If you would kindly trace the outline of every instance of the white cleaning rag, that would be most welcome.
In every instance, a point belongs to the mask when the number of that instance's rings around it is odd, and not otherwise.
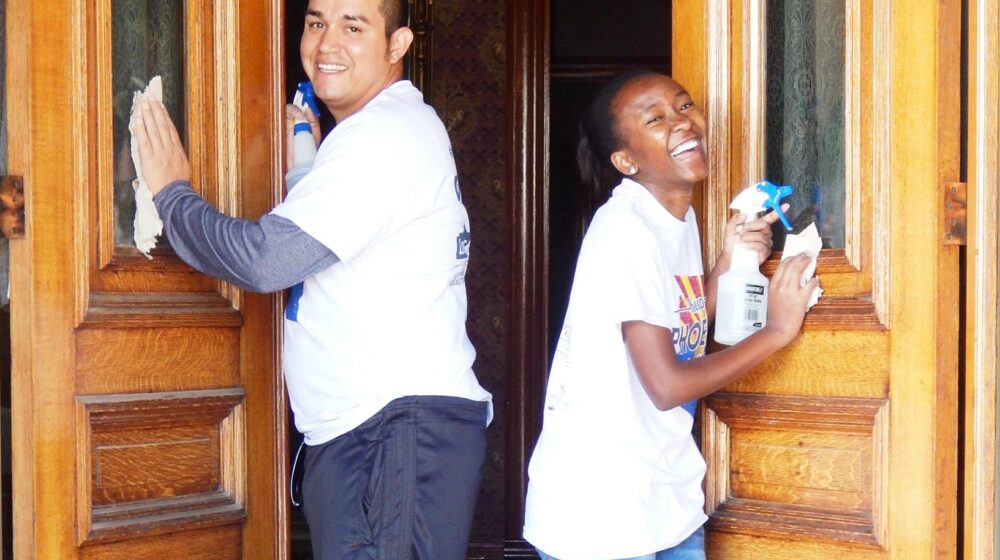
[[[799,234],[790,234],[786,236],[785,243],[782,255],[782,260],[790,258],[804,253],[811,257],[811,261],[802,274],[801,282],[803,286],[813,277],[816,267],[816,260],[822,248],[822,241],[814,222]],[[817,285],[810,298],[807,309],[815,305],[823,294],[823,290]]]
[[[131,153],[136,173],[136,178],[133,182],[136,202],[136,213],[134,223],[134,239],[136,247],[148,258],[153,259],[149,252],[156,244],[156,238],[163,232],[163,223],[160,218],[153,202],[152,194],[143,176],[137,143],[134,134],[131,138]],[[130,131],[140,111],[142,103],[146,100],[162,101],[162,84],[160,76],[155,76],[150,81],[146,89],[142,92],[136,91],[133,97],[133,102],[130,117]]]

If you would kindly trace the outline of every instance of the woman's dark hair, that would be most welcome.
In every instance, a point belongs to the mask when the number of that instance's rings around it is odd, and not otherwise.
[[[580,125],[580,138],[577,151],[577,162],[581,178],[593,201],[602,201],[607,195],[607,191],[621,180],[623,176],[611,163],[610,158],[613,153],[621,148],[623,143],[618,131],[616,119],[613,113],[612,105],[619,92],[634,79],[651,75],[663,75],[652,70],[639,68],[621,72],[605,84],[584,113]]]

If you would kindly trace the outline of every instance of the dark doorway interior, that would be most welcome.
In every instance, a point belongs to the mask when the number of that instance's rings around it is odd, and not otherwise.
[[[12,545],[13,536],[12,527],[11,428],[11,369],[10,320],[8,290],[9,280],[9,251],[7,238],[0,238],[0,488],[2,488],[2,512],[0,528],[2,532],[0,558],[13,558]],[[7,175],[6,92],[6,69],[5,64],[0,71],[0,175]],[[0,61],[6,61],[5,2],[0,2]]]
[[[580,242],[594,211],[606,198],[606,193],[591,193],[581,185],[575,159],[580,117],[590,101],[605,82],[617,73],[630,68],[648,68],[670,74],[671,2],[663,0],[618,0],[612,3],[605,0],[552,0],[551,54],[549,212],[549,352],[554,352],[566,309]]]

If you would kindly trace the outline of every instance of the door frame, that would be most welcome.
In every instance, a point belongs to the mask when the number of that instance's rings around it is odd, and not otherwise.
[[[997,538],[997,512],[1000,508],[996,494],[998,470],[997,443],[1000,430],[997,425],[998,353],[1000,349],[997,324],[1000,307],[997,296],[1000,255],[997,212],[1000,201],[1000,69],[1000,41],[995,32],[1000,22],[1000,0],[970,0],[968,4],[968,123],[967,148],[968,224],[966,272],[965,426],[964,540],[963,557],[970,560],[988,560],[1000,556],[1000,542]]]

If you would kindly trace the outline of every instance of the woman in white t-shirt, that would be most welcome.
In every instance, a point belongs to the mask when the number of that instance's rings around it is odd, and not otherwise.
[[[770,254],[773,213],[752,221],[738,215],[728,222],[723,250],[714,269],[704,278],[699,233],[691,203],[694,185],[708,175],[704,116],[683,87],[669,77],[648,71],[634,71],[618,76],[605,86],[584,117],[578,157],[583,177],[599,189],[618,183],[609,201],[597,211],[582,244],[567,312],[550,373],[545,404],[544,426],[530,463],[524,534],[546,560],[604,560],[640,558],[644,560],[704,560],[704,461],[691,435],[694,401],[725,386],[797,337],[816,280],[799,285],[808,257],[791,258],[780,265],[771,280],[767,326],[735,346],[705,356],[708,325],[713,318],[717,278],[728,269],[734,243],[752,245],[762,261]]]

